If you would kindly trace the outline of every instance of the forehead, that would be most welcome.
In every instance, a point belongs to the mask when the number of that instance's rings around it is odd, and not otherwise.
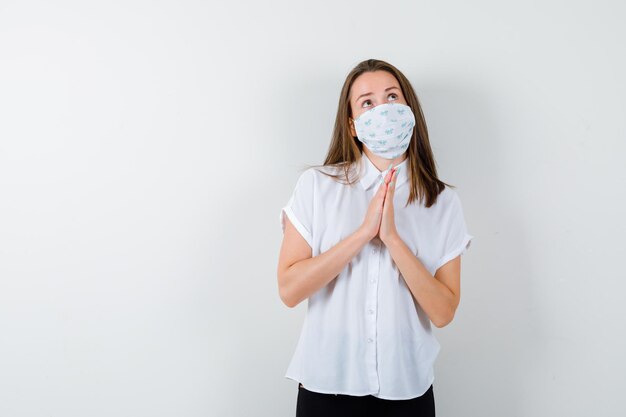
[[[387,88],[393,86],[400,88],[399,84],[395,77],[390,72],[379,70],[372,72],[366,72],[358,76],[353,83],[351,90],[351,100],[356,99],[359,95],[372,92],[375,93],[382,91]]]

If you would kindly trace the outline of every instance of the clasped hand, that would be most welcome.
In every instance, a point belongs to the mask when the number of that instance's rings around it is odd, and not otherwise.
[[[397,237],[397,230],[395,226],[393,200],[398,169],[394,168],[387,173],[369,205],[365,218],[361,227],[370,239],[378,236],[383,243],[387,242],[392,238]]]

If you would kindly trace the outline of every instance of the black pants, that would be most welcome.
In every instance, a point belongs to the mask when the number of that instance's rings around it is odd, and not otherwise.
[[[347,417],[402,417],[406,416],[417,417],[435,417],[435,407],[433,389],[433,384],[422,396],[406,400],[390,400],[377,398],[371,395],[363,396],[355,396],[339,394],[327,394],[310,391],[299,384],[296,411],[296,417],[332,417],[336,416]]]

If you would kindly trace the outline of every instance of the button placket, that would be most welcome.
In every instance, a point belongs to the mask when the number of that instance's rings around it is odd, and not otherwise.
[[[370,284],[366,292],[367,296],[365,305],[363,307],[366,314],[366,328],[365,341],[368,347],[366,356],[367,368],[367,372],[371,391],[378,391],[379,387],[379,383],[377,365],[377,345],[376,341],[377,331],[377,319],[376,314],[377,306],[378,280],[380,268],[381,249],[373,242],[374,247],[371,250],[369,258],[369,280]]]
[[[369,266],[370,275],[369,282],[372,283],[376,283],[377,281],[378,266],[377,257],[373,256],[371,262]],[[375,246],[371,249],[371,253],[374,255],[378,254],[379,250],[377,246]],[[376,245],[375,242],[374,245]]]

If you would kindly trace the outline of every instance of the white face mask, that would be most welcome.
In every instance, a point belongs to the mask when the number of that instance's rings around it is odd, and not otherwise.
[[[377,106],[363,113],[353,121],[358,139],[367,146],[371,152],[385,159],[393,159],[401,155],[405,152],[409,145],[415,123],[415,117],[409,106],[399,103],[386,103]]]

